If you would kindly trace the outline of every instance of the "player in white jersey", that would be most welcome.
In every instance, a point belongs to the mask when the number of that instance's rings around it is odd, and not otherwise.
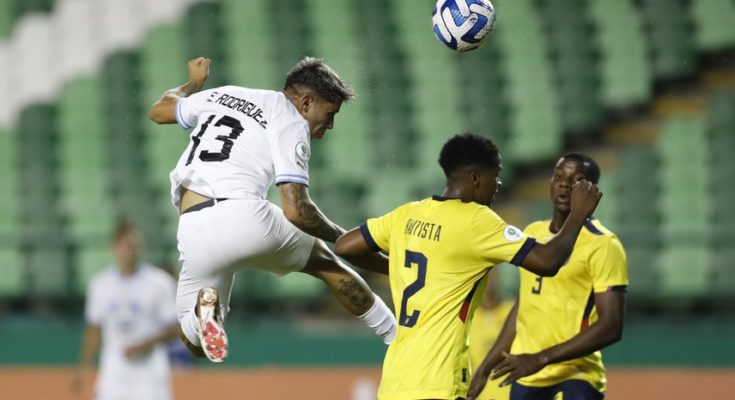
[[[165,271],[139,261],[142,244],[142,234],[138,228],[128,223],[122,223],[116,229],[113,244],[117,265],[99,272],[93,278],[88,287],[85,309],[86,329],[81,349],[79,373],[75,383],[77,392],[84,391],[84,384],[92,368],[93,360],[101,345],[99,369],[94,398],[98,400],[165,400],[171,398],[170,368],[166,344],[177,336],[178,330],[175,303],[175,281]]]
[[[198,58],[189,62],[189,82],[165,92],[150,110],[149,117],[158,124],[178,124],[185,129],[192,129],[190,142],[171,175],[173,202],[180,212],[178,242],[182,264],[177,291],[177,306],[183,339],[195,355],[205,355],[214,362],[222,362],[227,355],[228,345],[224,327],[235,271],[245,268],[255,268],[281,275],[296,271],[307,273],[324,281],[348,311],[363,320],[389,344],[395,332],[395,318],[381,299],[373,293],[361,277],[343,263],[328,248],[323,241],[334,242],[345,230],[328,219],[311,200],[308,193],[310,140],[322,138],[327,130],[333,128],[334,118],[342,103],[352,99],[354,92],[339,76],[320,60],[306,57],[289,72],[282,92],[233,86],[227,86],[201,91],[207,77],[210,59]],[[381,256],[349,260],[366,269],[387,273],[387,259]],[[282,209],[266,200],[267,189],[275,183],[279,188]]]

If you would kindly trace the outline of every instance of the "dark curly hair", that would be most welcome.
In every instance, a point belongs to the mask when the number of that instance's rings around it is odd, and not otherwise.
[[[496,144],[491,139],[469,132],[456,135],[448,140],[442,148],[438,161],[446,176],[448,177],[461,168],[472,165],[488,167],[498,167],[500,164],[500,153]]]

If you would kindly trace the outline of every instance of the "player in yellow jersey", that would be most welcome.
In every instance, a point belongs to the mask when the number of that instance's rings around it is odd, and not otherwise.
[[[585,181],[578,182],[571,191],[572,209],[567,220],[557,235],[545,244],[540,244],[514,227],[507,224],[489,207],[500,184],[498,176],[502,167],[498,147],[490,140],[472,133],[453,136],[442,148],[439,162],[446,175],[446,186],[442,195],[406,204],[343,235],[336,243],[335,251],[342,256],[353,257],[381,250],[389,253],[389,276],[394,306],[399,324],[396,337],[386,353],[378,396],[379,400],[458,399],[466,395],[470,378],[467,337],[473,311],[483,291],[489,269],[496,264],[506,262],[522,266],[542,276],[554,276],[568,257],[584,222],[595,208],[601,195],[595,185]]]
[[[490,271],[488,277],[487,288],[480,304],[475,311],[469,333],[469,350],[470,366],[473,371],[477,369],[496,340],[508,315],[515,305],[515,298],[503,298],[500,293],[500,269],[495,268]],[[499,387],[500,380],[488,382],[477,400],[509,400],[509,386]]]
[[[595,219],[587,219],[570,258],[554,278],[543,277],[527,271],[522,271],[518,302],[511,312],[497,341],[474,375],[468,399],[475,398],[490,375],[493,380],[507,374],[501,385],[512,384],[510,400],[592,400],[603,399],[606,388],[605,370],[601,358],[601,349],[622,338],[625,294],[628,282],[625,253],[619,239]],[[573,210],[570,206],[570,193],[575,183],[583,180],[599,182],[600,168],[593,159],[583,153],[567,153],[557,162],[550,184],[550,194],[553,207],[552,219],[531,223],[525,230],[526,234],[535,236],[541,243],[553,237]]]

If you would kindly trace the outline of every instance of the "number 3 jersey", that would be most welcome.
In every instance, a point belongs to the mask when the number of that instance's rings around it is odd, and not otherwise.
[[[595,304],[595,293],[626,290],[628,283],[627,264],[624,249],[619,239],[596,219],[591,219],[585,223],[576,241],[570,257],[555,277],[540,277],[526,270],[520,270],[520,291],[516,327],[516,334],[511,350],[511,354],[535,353],[571,339],[598,320]],[[549,365],[532,375],[519,379],[518,383],[528,386],[550,386],[572,379],[587,381],[599,391],[603,393],[606,389],[605,371],[600,350],[583,357]],[[555,234],[550,229],[550,220],[532,222],[525,230],[526,234],[532,235],[542,242],[547,242]]]
[[[309,185],[308,162],[310,154],[310,133],[308,124],[282,92],[226,86],[200,92],[178,100],[176,107],[176,120],[183,129],[192,129],[190,142],[171,174],[172,198],[174,205],[178,206],[182,187],[211,198],[253,198],[264,199],[272,183],[293,182]]]
[[[387,251],[390,256],[389,278],[398,325],[397,335],[386,354],[378,397],[382,400],[401,399],[455,399],[466,395],[470,378],[468,355],[468,335],[473,311],[481,299],[489,268],[499,263],[508,262],[520,264],[536,241],[526,236],[521,230],[507,224],[488,207],[475,203],[464,203],[457,199],[435,197],[406,204],[381,217],[368,220],[360,229],[367,243],[375,250]]]

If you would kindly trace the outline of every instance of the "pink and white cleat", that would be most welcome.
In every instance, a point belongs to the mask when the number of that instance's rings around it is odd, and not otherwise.
[[[220,363],[224,361],[228,354],[228,342],[224,327],[218,299],[218,294],[217,290],[211,287],[205,287],[200,290],[198,294],[197,304],[200,327],[200,345],[208,359],[215,363]]]

